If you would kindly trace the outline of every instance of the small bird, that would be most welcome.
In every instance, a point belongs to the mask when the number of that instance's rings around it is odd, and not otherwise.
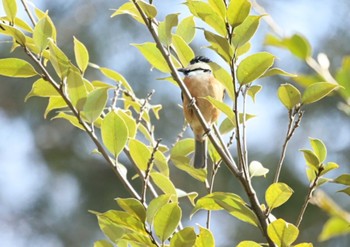
[[[208,101],[202,97],[210,96],[214,99],[222,101],[224,96],[224,87],[213,75],[212,70],[209,64],[211,60],[203,56],[197,56],[189,62],[191,63],[186,67],[177,70],[185,74],[184,80],[183,80],[193,98],[194,98],[197,106],[208,124],[210,125],[217,121],[220,111]],[[194,133],[195,140],[194,167],[199,169],[207,167],[207,142],[205,132],[199,120],[191,107],[191,102],[185,97],[182,95],[184,116]]]

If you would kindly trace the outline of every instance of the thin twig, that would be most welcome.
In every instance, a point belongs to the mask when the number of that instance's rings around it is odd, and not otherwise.
[[[28,6],[26,2],[26,0],[21,0],[23,6],[25,11],[26,11],[27,14],[33,25],[34,27],[36,24],[36,22],[32,14],[29,10]]]

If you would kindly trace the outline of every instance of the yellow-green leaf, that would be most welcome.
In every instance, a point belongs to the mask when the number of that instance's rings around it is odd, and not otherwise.
[[[218,65],[217,63],[211,62],[210,65],[213,71],[213,73],[216,79],[220,81],[224,86],[226,90],[226,92],[231,99],[232,100],[234,101],[235,97],[235,94],[233,86],[233,82],[231,74],[226,71],[223,67]]]
[[[78,70],[76,69],[71,69],[68,74],[67,79],[67,84],[66,82],[67,87],[67,91],[69,98],[74,106],[79,110],[82,110],[86,100],[87,96],[88,93],[83,80],[82,76]]]
[[[322,141],[318,139],[310,138],[310,143],[315,155],[316,155],[318,159],[321,163],[325,161],[327,154],[327,150],[325,145]]]
[[[244,22],[237,27],[234,31],[234,34],[232,42],[233,44],[236,48],[240,47],[244,45],[252,38],[256,31],[259,25],[260,19],[263,16],[248,16],[244,21]]]
[[[295,77],[298,75],[290,73],[289,73],[279,68],[272,68],[268,70],[267,70],[262,77],[266,77],[278,75],[282,76],[291,77]]]
[[[287,184],[283,183],[274,183],[270,185],[266,191],[265,196],[265,200],[270,210],[271,210],[280,206],[286,202],[291,196],[293,193],[293,191]]]
[[[173,195],[175,196],[171,198],[173,199],[173,201],[177,202],[177,194],[176,189],[174,185],[170,179],[166,176],[160,173],[156,172],[152,172],[151,175],[151,177],[155,185],[166,194]]]
[[[217,108],[227,116],[232,123],[233,124],[235,124],[235,114],[231,108],[223,102],[215,99],[210,96],[208,96],[204,98],[204,99],[208,100],[211,104]]]
[[[53,40],[49,40],[50,57],[50,61],[56,72],[61,79],[62,80],[66,77],[69,71],[70,67],[70,61],[66,55],[64,54],[62,50],[57,47]]]
[[[256,96],[260,91],[261,91],[262,87],[261,85],[253,85],[249,87],[247,93],[252,99],[254,103],[255,102]]]
[[[108,93],[108,88],[97,88],[88,94],[84,105],[83,108],[82,114],[85,119],[90,123],[92,123],[96,121],[100,116],[105,107],[107,102],[108,96],[107,91]]]
[[[16,42],[22,46],[25,46],[26,44],[26,36],[19,30],[18,29],[8,25],[1,23],[0,24],[0,33],[6,35],[13,37],[13,38]]]
[[[183,19],[179,24],[176,30],[175,34],[176,34],[182,37],[185,42],[189,44],[190,43],[191,43],[194,38],[196,29],[195,28],[195,24],[193,15],[188,17]]]
[[[84,73],[88,65],[89,61],[89,54],[87,49],[84,44],[74,37],[74,47],[75,59],[78,66],[80,70]]]
[[[148,18],[152,18],[156,17],[157,13],[157,10],[155,6],[151,4],[147,3],[143,1],[137,1],[137,3],[141,8],[144,12]]]
[[[136,121],[132,116],[131,112],[128,110],[123,111],[125,110],[118,109],[118,114],[124,121],[128,127],[128,130],[129,138],[134,138],[136,134],[137,130],[137,126]]]
[[[146,219],[148,224],[152,226],[153,224],[155,214],[156,214],[161,207],[167,204],[172,196],[173,195],[166,194],[162,194],[164,195],[161,195],[156,198],[155,198],[150,202],[146,212]]]
[[[172,42],[176,52],[181,63],[185,66],[196,56],[188,44],[183,40],[181,36],[174,34],[172,38]]]
[[[240,84],[243,85],[251,82],[259,78],[273,65],[275,57],[271,54],[267,52],[260,52],[249,56],[240,62],[237,69],[237,78]]]
[[[290,110],[296,106],[297,105],[301,103],[301,95],[298,89],[292,85],[287,83],[281,85],[278,90],[278,96],[280,100],[287,109]]]
[[[46,118],[48,114],[49,113],[53,110],[57,109],[61,109],[67,107],[67,104],[61,96],[56,96],[58,97],[51,97],[49,98],[49,102],[45,110],[44,114],[44,118]]]
[[[84,131],[85,131],[84,127],[79,123],[79,121],[75,115],[74,117],[74,115],[63,112],[60,112],[50,120],[62,118],[67,120],[74,126]]]
[[[170,14],[166,16],[164,21],[159,23],[158,28],[158,35],[160,40],[165,46],[169,46],[171,44],[172,40],[172,28],[178,25],[178,13],[174,14]]]
[[[124,211],[129,213],[132,214],[138,218],[143,222],[145,222],[146,218],[146,210],[142,203],[138,200],[134,198],[117,198],[116,200],[118,204]]]
[[[180,247],[178,246],[185,247],[193,247],[196,241],[196,234],[193,227],[187,227],[183,229],[174,234],[170,241],[170,247]]]
[[[113,244],[112,244],[106,240],[99,240],[94,242],[94,246],[92,247],[113,247]]]
[[[319,168],[320,164],[320,162],[318,158],[314,152],[310,150],[302,149],[299,151],[303,152],[304,157],[308,166],[313,169],[317,172]]]
[[[333,180],[333,182],[345,185],[350,185],[350,174],[343,174],[337,177],[337,178]]]
[[[181,219],[181,215],[182,215],[181,209],[178,205],[178,204],[174,202],[165,205],[161,207],[155,215],[154,220],[154,229],[156,234],[163,243],[166,240],[173,234]]]
[[[39,79],[33,83],[31,91],[29,92],[25,98],[25,102],[26,101],[31,97],[35,96],[40,97],[51,97],[60,96],[56,89],[47,81],[42,78]]]
[[[318,238],[319,241],[325,241],[335,237],[347,234],[350,234],[349,222],[344,219],[339,217],[333,216],[324,224],[322,231]]]
[[[5,12],[7,16],[10,20],[12,24],[15,22],[15,18],[17,13],[17,7],[16,0],[2,0],[3,5]]]
[[[111,69],[103,67],[98,67],[98,68],[104,75],[113,80],[117,82],[120,82],[129,92],[133,92],[133,91],[126,79],[119,73]]]
[[[236,247],[261,247],[263,246],[253,241],[243,241],[239,243]]]
[[[137,21],[141,23],[142,24],[144,24],[144,22],[139,12],[135,6],[132,2],[127,2],[124,4],[115,11],[111,16],[112,17],[116,17],[114,16],[125,14],[129,15]]]
[[[331,83],[327,82],[318,82],[312,84],[306,88],[302,96],[302,103],[305,104],[310,104],[320,100],[329,94],[334,90],[338,88],[339,86],[336,84]]]
[[[124,148],[128,138],[128,129],[123,119],[114,111],[110,111],[105,117],[102,122],[101,127],[101,131],[102,139],[104,144],[108,150],[110,152],[117,158],[120,153],[123,149]]]
[[[33,33],[33,39],[34,43],[39,50],[40,55],[47,47],[49,42],[49,38],[53,38],[53,29],[46,15],[45,17],[44,17],[38,21],[39,22],[35,25]]]
[[[199,226],[200,230],[199,235],[198,235],[195,243],[195,247],[215,247],[215,240],[213,235],[211,231],[206,228]]]
[[[220,36],[208,31],[204,31],[204,34],[207,41],[211,44],[211,48],[217,52],[227,63],[230,63],[232,59],[234,51],[233,50],[233,49],[228,42],[227,39],[221,36]]]
[[[292,224],[287,222],[282,219],[279,219],[272,222],[272,223],[268,225],[267,230],[268,235],[271,239],[277,246],[282,247],[291,246],[291,245],[297,238],[299,234],[299,231],[297,227]]]
[[[24,60],[15,58],[3,58],[5,59],[0,59],[0,75],[10,77],[25,78],[32,77],[39,74],[35,71],[35,70],[31,64]]]
[[[226,17],[226,7],[224,3],[224,1],[213,0],[209,0],[208,2],[212,9],[223,19],[227,18]]]
[[[147,146],[143,143],[140,141],[135,139],[131,139],[129,142],[129,146],[130,152],[131,157],[135,164],[141,171],[145,171],[147,170],[147,166],[150,160],[151,156],[151,152]]]
[[[243,23],[243,22],[247,17],[249,14],[251,6],[251,4],[249,1],[245,0],[231,0],[228,7],[227,14],[228,21],[230,25],[234,28],[238,26]]]

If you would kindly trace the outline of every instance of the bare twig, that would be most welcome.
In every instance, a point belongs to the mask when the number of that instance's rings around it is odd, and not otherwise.
[[[36,25],[36,22],[32,14],[29,10],[26,0],[21,0],[23,6],[25,11],[26,11],[27,14],[29,18],[34,26]]]

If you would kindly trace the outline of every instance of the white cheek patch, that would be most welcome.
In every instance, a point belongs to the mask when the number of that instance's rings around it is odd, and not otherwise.
[[[194,71],[189,71],[187,74],[188,77],[197,76],[208,75],[212,73],[210,71],[198,70],[192,70]]]

